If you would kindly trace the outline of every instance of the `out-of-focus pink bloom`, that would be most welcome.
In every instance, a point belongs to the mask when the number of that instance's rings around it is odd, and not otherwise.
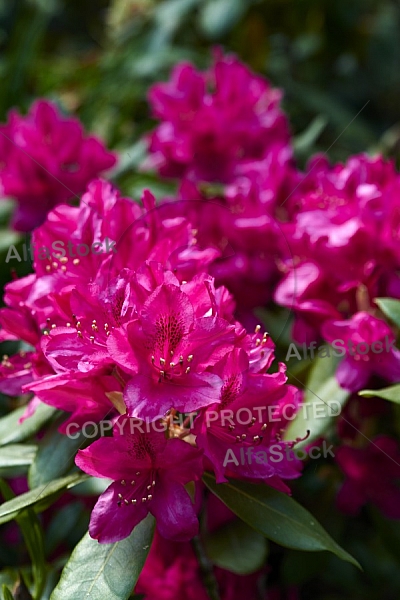
[[[158,432],[151,428],[147,431],[144,422],[121,417],[114,426],[114,438],[100,438],[84,450],[78,452],[75,463],[83,470],[93,476],[109,478],[115,480],[100,497],[92,513],[89,530],[92,537],[104,543],[115,542],[127,537],[133,529],[149,512],[156,517],[158,529],[162,536],[177,541],[189,540],[197,533],[198,523],[192,503],[184,485],[201,477],[203,471],[201,453],[189,444],[179,439],[166,439],[164,431]]]
[[[144,594],[145,600],[209,600],[201,578],[198,563],[190,543],[165,541],[156,531],[150,551],[135,588],[136,594]]]
[[[316,157],[311,162],[302,183],[284,205],[286,223],[281,224],[291,252],[286,252],[281,267],[285,275],[275,294],[276,301],[294,311],[296,318],[293,335],[299,343],[309,343],[321,336],[323,323],[327,320],[347,318],[359,311],[366,311],[372,306],[374,298],[381,296],[400,297],[400,280],[398,273],[400,262],[399,244],[400,228],[399,210],[400,178],[392,162],[386,161],[382,158],[359,155],[350,158],[347,163],[330,167],[326,160]]]
[[[179,202],[168,202],[168,208],[173,216],[184,215],[193,225],[200,248],[216,248],[218,255],[209,268],[209,272],[215,277],[218,285],[224,285],[233,293],[240,316],[248,314],[250,309],[263,305],[271,298],[271,292],[279,276],[277,265],[281,256],[290,250],[284,231],[275,213],[280,203],[284,201],[297,181],[298,175],[292,164],[290,148],[286,147],[275,148],[263,161],[255,161],[241,167],[235,180],[221,191],[220,195],[207,195],[197,183],[187,180],[183,181],[179,191]]]
[[[288,123],[279,106],[280,92],[270,87],[267,81],[251,72],[234,57],[218,55],[211,70],[205,73],[198,72],[191,64],[177,65],[170,82],[154,85],[149,96],[154,115],[162,121],[150,138],[150,157],[146,164],[156,167],[163,176],[184,178],[179,193],[181,201],[175,208],[175,215],[184,214],[192,223],[201,246],[217,248],[221,256],[211,265],[210,272],[219,284],[226,286],[234,295],[239,315],[247,317],[252,308],[264,305],[271,297],[271,292],[278,279],[277,260],[288,251],[288,244],[276,214],[278,208],[292,192],[300,177],[293,163]],[[220,196],[210,197],[210,192],[205,193],[201,186],[202,181],[227,184]]]
[[[299,592],[296,586],[291,586],[288,588],[283,588],[277,585],[275,585],[268,588],[267,600],[300,600]]]
[[[76,119],[63,117],[54,104],[40,99],[33,104],[28,115],[24,117],[12,110],[6,124],[0,128],[0,187],[2,195],[14,198],[17,202],[17,207],[12,223],[15,229],[21,231],[31,231],[43,222],[48,212],[58,204],[65,202],[84,191],[88,183],[103,171],[112,167],[116,161],[116,156],[112,153],[108,152],[100,140],[93,136],[85,137],[81,123]]]
[[[183,63],[175,67],[170,81],[166,83],[157,83],[150,90],[149,99],[154,117],[162,121],[150,137],[150,158],[147,165],[157,168],[161,175],[168,177],[189,177],[196,180],[228,182],[236,175],[241,164],[251,161],[263,159],[275,145],[289,144],[289,129],[287,120],[280,108],[281,92],[271,87],[265,79],[253,73],[234,56],[218,56],[208,72],[199,72],[189,63]]]
[[[370,502],[376,505],[387,518],[400,519],[400,488],[397,483],[400,478],[400,453],[397,441],[387,436],[380,436],[375,438],[365,448],[356,448],[348,446],[343,446],[335,450],[335,459],[346,477],[337,497],[337,505],[343,511],[352,515],[357,514],[363,505]]]
[[[366,436],[371,431],[371,427],[378,419],[390,416],[392,404],[380,398],[369,398],[366,402],[364,398],[354,394],[344,406],[340,415],[337,420],[337,434],[343,442],[352,442],[357,439],[360,432],[365,432]]]
[[[208,596],[202,580],[198,562],[191,545],[185,542],[177,543],[164,540],[156,532],[150,552],[135,588],[135,593],[144,594],[145,600],[207,600]],[[260,572],[249,575],[238,575],[223,569],[216,567],[214,571],[218,586],[221,600],[241,600],[245,597],[251,600],[263,600],[268,597],[260,591],[259,581],[260,577]],[[287,600],[297,600],[294,596]]]
[[[371,375],[378,375],[393,383],[400,379],[400,351],[394,347],[395,337],[389,326],[383,321],[365,312],[358,312],[351,319],[336,321],[326,321],[322,328],[322,332],[324,339],[331,343],[340,341],[340,346],[346,350],[346,355],[337,369],[336,376],[341,386],[350,391],[357,391],[366,386]]]
[[[214,570],[219,587],[222,600],[240,600],[244,598],[247,600],[269,600],[269,593],[266,595],[260,591],[259,580],[260,582],[260,572],[253,573],[248,575],[239,575],[218,567]]]

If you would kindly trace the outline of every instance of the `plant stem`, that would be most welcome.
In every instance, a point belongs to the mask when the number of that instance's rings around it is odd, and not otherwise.
[[[212,564],[205,552],[203,545],[199,536],[195,536],[192,540],[192,545],[199,564],[199,567],[203,582],[209,596],[210,600],[221,600],[220,597],[217,581],[215,577]]]

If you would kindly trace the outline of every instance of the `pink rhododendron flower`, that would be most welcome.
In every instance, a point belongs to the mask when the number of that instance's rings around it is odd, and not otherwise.
[[[353,395],[345,405],[337,421],[337,433],[342,442],[352,442],[357,440],[359,433],[362,432],[367,436],[371,430],[376,419],[391,418],[391,413],[392,407],[390,403],[383,399],[379,398],[368,398],[368,401],[358,395]]]
[[[300,403],[296,389],[287,385],[284,365],[279,365],[277,373],[267,373],[274,359],[274,344],[267,334],[261,336],[259,325],[251,336],[234,317],[235,303],[232,294],[209,274],[210,265],[219,255],[221,250],[201,238],[188,213],[183,216],[171,202],[157,207],[150,192],[143,193],[142,206],[120,196],[117,190],[102,180],[91,181],[79,207],[56,206],[33,235],[34,274],[8,284],[5,297],[7,307],[0,310],[1,338],[24,341],[28,349],[12,357],[5,357],[0,372],[0,389],[8,393],[34,393],[24,417],[29,419],[41,401],[69,414],[59,428],[61,433],[74,434],[90,420],[96,424],[107,418],[114,424],[114,437],[100,439],[78,455],[77,464],[90,474],[115,480],[100,498],[92,514],[90,534],[101,542],[125,538],[150,510],[156,517],[160,533],[174,539],[189,539],[198,531],[195,510],[183,485],[200,477],[205,467],[215,470],[218,481],[239,477],[268,484],[289,493],[282,480],[299,476],[301,462],[287,459],[283,452],[297,442],[282,442],[282,435]],[[226,451],[240,448],[250,449],[253,444],[268,457],[264,464],[255,461],[236,467],[225,463]],[[267,224],[260,238],[275,227],[273,219],[263,217],[258,207],[248,213],[252,229]],[[139,423],[146,424],[145,431],[120,431],[121,423]],[[110,252],[79,252],[79,247],[90,248],[108,243]],[[232,428],[227,429],[222,420],[226,409],[233,411]],[[243,425],[239,417],[242,408],[251,414],[251,424]],[[207,420],[214,411],[218,420],[208,429]],[[149,423],[162,425],[162,432],[146,428]],[[283,454],[277,461],[272,460],[274,448]],[[70,256],[72,242],[80,257]],[[274,403],[274,420],[266,414]],[[245,234],[250,248],[251,231]],[[259,409],[266,412],[260,420]]]
[[[219,251],[219,255],[209,268],[210,273],[215,276],[218,284],[224,285],[233,293],[239,309],[243,314],[256,306],[264,305],[271,297],[271,291],[279,276],[277,265],[279,258],[290,250],[284,230],[276,217],[276,212],[279,206],[287,197],[297,182],[298,176],[292,164],[291,149],[284,146],[275,149],[263,161],[256,161],[241,167],[234,181],[223,190],[220,195],[211,197],[203,192],[196,183],[186,180],[182,184],[179,192],[180,202],[174,204],[175,214],[185,214],[197,230],[196,237],[202,247],[214,247]]]
[[[33,104],[28,115],[24,117],[12,110],[7,123],[0,128],[0,187],[2,195],[14,198],[17,202],[17,207],[13,217],[13,227],[20,231],[30,231],[42,223],[50,210],[58,204],[65,202],[84,191],[86,185],[103,171],[113,166],[116,161],[115,155],[107,151],[103,144],[93,136],[85,137],[82,126],[77,119],[62,117],[55,105],[45,100],[39,100]]]
[[[135,374],[126,386],[124,397],[130,416],[154,419],[162,415],[172,407],[183,412],[191,412],[218,400],[222,383],[218,376],[206,371],[212,365],[231,348],[235,339],[235,327],[216,315],[196,318],[190,296],[177,286],[162,284],[151,294],[139,312],[138,319],[128,324],[125,332],[117,331],[111,334],[108,345],[112,357],[121,369]]]
[[[363,312],[358,312],[350,320],[332,321],[326,321],[322,328],[322,333],[325,339],[330,343],[340,340],[346,351],[346,356],[341,362],[336,372],[337,379],[342,387],[351,391],[357,391],[366,386],[371,375],[376,374],[393,383],[400,380],[400,351],[394,347],[395,337],[389,326],[383,321]]]
[[[151,548],[135,588],[136,593],[145,595],[146,600],[208,600],[208,595],[201,579],[198,562],[189,542],[173,542],[164,540],[156,531]]]
[[[106,332],[103,328],[96,335],[97,343],[92,348],[93,322],[99,310],[106,313],[110,328],[115,326],[115,318],[121,325],[122,298],[127,282],[120,274],[126,266],[138,270],[148,258],[162,260],[181,278],[193,277],[218,254],[212,249],[199,250],[194,241],[191,225],[184,218],[161,214],[156,210],[154,197],[145,192],[143,197],[144,207],[121,197],[111,184],[99,180],[91,183],[83,197],[80,207],[58,206],[48,216],[46,222],[33,233],[32,243],[35,273],[7,284],[4,298],[8,307],[0,310],[1,340],[21,339],[35,349],[23,362],[17,357],[7,357],[0,371],[0,378],[3,391],[15,395],[21,392],[22,386],[45,374],[54,374],[54,364],[43,358],[43,348],[47,348],[50,340],[43,341],[43,332],[47,334],[56,327],[64,327],[63,334],[67,346],[71,343],[74,327],[81,317],[91,317],[87,338],[88,356],[98,347],[99,335],[103,333],[103,356],[108,355],[105,351]],[[102,246],[103,252],[92,252],[75,256],[80,244],[89,248]],[[227,307],[232,301],[226,293],[217,291],[215,301]],[[156,276],[151,270],[140,275],[141,284],[148,287],[150,279]],[[82,362],[84,344],[77,343],[75,357]],[[50,257],[39,257],[42,247],[50,251]],[[72,244],[74,253],[71,257],[68,244]],[[65,366],[55,369],[57,373],[65,371]],[[118,253],[114,246],[118,241]],[[112,249],[105,253],[107,245]],[[102,327],[107,321],[103,318]],[[135,253],[130,251],[134,245]]]
[[[79,451],[76,460],[77,465],[92,476],[111,478],[115,480],[100,497],[92,513],[89,530],[92,537],[106,543],[118,541],[128,536],[136,525],[150,512],[156,517],[158,530],[164,537],[178,541],[192,538],[198,531],[198,521],[189,495],[184,485],[201,477],[203,471],[201,453],[184,441],[177,439],[166,439],[164,432],[157,432],[150,428],[147,433],[144,423],[123,417],[115,424],[112,438],[102,438],[94,442],[89,448]],[[130,427],[136,425],[137,429]]]
[[[346,478],[338,493],[337,502],[339,508],[345,512],[353,515],[357,514],[363,505],[368,502],[375,504],[387,518],[400,519],[400,489],[396,481],[400,479],[400,453],[397,440],[383,435],[375,438],[365,448],[355,448],[348,446],[342,446],[335,451],[335,458]]]
[[[156,531],[152,546],[135,588],[136,594],[144,594],[145,600],[207,600],[209,597],[202,580],[198,562],[191,545],[186,542],[172,542],[164,540]],[[214,571],[219,590],[220,600],[241,600],[245,597],[251,600],[260,600],[269,598],[269,589],[267,597],[265,591],[261,591],[260,580],[260,571],[250,575],[238,575],[224,569],[216,567]],[[296,600],[295,595],[289,600]]]
[[[121,385],[114,376],[106,373],[97,373],[96,377],[80,377],[76,374],[70,375],[52,375],[41,379],[27,385],[27,390],[34,392],[37,399],[49,405],[72,414],[58,427],[61,433],[74,433],[88,422],[98,422],[106,418],[110,420],[119,414],[111,400],[113,395],[122,393]]]
[[[248,317],[248,311],[267,302],[278,278],[277,259],[288,251],[288,244],[275,214],[280,204],[284,202],[299,181],[299,176],[293,164],[287,121],[279,107],[280,92],[271,88],[265,80],[253,74],[235,58],[218,56],[211,70],[206,73],[197,72],[189,63],[176,66],[170,82],[153,86],[149,96],[154,115],[162,121],[150,138],[150,158],[146,164],[159,168],[161,175],[184,178],[179,194],[182,201],[174,207],[174,215],[185,214],[196,230],[200,245],[218,249],[220,256],[210,267],[210,272],[216,279],[218,285],[224,285],[234,294],[240,316]],[[202,181],[230,184],[217,197],[204,192],[198,184]]]
[[[289,489],[280,478],[294,478],[300,476],[301,462],[293,457],[288,458],[285,450],[293,447],[294,442],[282,442],[282,435],[291,417],[298,411],[297,389],[285,384],[284,366],[280,365],[279,373],[272,374],[251,374],[248,359],[244,350],[235,350],[218,362],[211,370],[219,375],[223,382],[218,404],[213,404],[203,410],[195,422],[193,431],[196,436],[196,445],[204,450],[205,456],[214,467],[217,483],[227,482],[226,476],[231,476],[264,481],[272,486],[288,493]],[[273,413],[268,411],[268,407],[273,407]]]
[[[187,176],[197,180],[228,182],[232,180],[240,164],[250,160],[262,160],[275,145],[289,144],[289,130],[287,120],[280,108],[281,92],[272,88],[266,80],[254,74],[243,64],[233,56],[221,56],[217,55],[212,67],[207,73],[199,72],[190,63],[183,63],[175,67],[170,81],[166,83],[157,83],[150,90],[149,99],[154,116],[162,121],[151,135],[149,148],[151,155],[148,166],[156,167],[162,176],[173,177]]]
[[[294,311],[297,318],[292,336],[300,343],[316,340],[321,334],[324,321],[349,317],[356,312],[368,310],[373,306],[373,299],[380,296],[400,297],[398,237],[399,226],[398,215],[398,201],[400,189],[400,177],[393,164],[379,157],[372,158],[365,155],[350,157],[346,164],[330,167],[327,161],[316,157],[310,164],[302,183],[285,205],[287,223],[282,225],[290,250],[286,255],[281,267],[285,275],[275,294],[276,301]]]

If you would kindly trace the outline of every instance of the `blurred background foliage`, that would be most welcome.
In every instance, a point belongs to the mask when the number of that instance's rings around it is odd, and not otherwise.
[[[0,96],[0,117],[3,121],[9,108],[16,105],[25,111],[35,96],[45,96],[56,99],[68,110],[76,112],[88,128],[102,135],[111,146],[126,150],[124,165],[139,159],[140,147],[128,151],[151,124],[145,93],[152,82],[166,78],[172,66],[179,60],[192,60],[201,68],[209,65],[212,46],[221,45],[236,53],[256,70],[264,74],[285,91],[284,105],[290,116],[296,140],[296,149],[301,160],[312,150],[328,150],[334,160],[345,159],[349,153],[380,148],[387,153],[397,153],[400,143],[400,123],[398,101],[400,89],[400,3],[396,0],[225,0],[89,0],[0,0],[0,28],[2,92]]]

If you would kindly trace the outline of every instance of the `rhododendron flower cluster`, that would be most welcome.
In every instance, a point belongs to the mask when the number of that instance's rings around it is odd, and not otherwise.
[[[310,163],[302,182],[284,205],[287,220],[282,227],[291,252],[285,254],[281,268],[285,275],[275,291],[275,301],[289,308],[295,315],[293,337],[299,343],[309,343],[322,337],[329,343],[336,339],[369,343],[381,341],[387,336],[393,341],[395,336],[374,302],[375,297],[400,297],[398,240],[399,236],[399,207],[400,177],[393,163],[382,158],[359,155],[350,158],[346,164],[331,167],[324,157],[315,157]],[[360,390],[372,374],[378,374],[390,381],[398,380],[398,351],[391,346],[380,354],[368,353],[347,356],[337,375],[342,386],[352,390]]]
[[[88,183],[104,171],[111,168],[116,163],[116,156],[105,148],[101,141],[93,136],[85,137],[82,126],[78,120],[63,117],[55,105],[48,101],[41,100],[34,103],[26,117],[19,115],[16,111],[12,111],[6,124],[0,127],[0,192],[2,196],[9,196],[16,200],[17,204],[12,223],[15,229],[21,231],[30,231],[42,223],[50,210],[55,206],[71,199],[78,194],[83,193]]]
[[[249,333],[233,318],[234,302],[226,288],[216,287],[206,268],[216,255],[216,250],[199,247],[191,224],[183,217],[170,216],[167,204],[156,210],[150,192],[144,194],[142,206],[121,197],[111,185],[99,180],[91,183],[78,208],[61,205],[50,212],[45,223],[33,233],[34,247],[52,247],[52,240],[79,239],[90,245],[107,237],[116,241],[116,252],[75,258],[57,255],[46,260],[34,259],[35,273],[7,285],[5,299],[8,306],[0,311],[3,339],[21,338],[31,349],[5,359],[1,368],[1,389],[9,393],[32,392],[36,395],[28,410],[29,415],[41,401],[72,414],[60,428],[65,433],[70,422],[83,425],[88,418],[97,422],[109,416],[115,420],[113,437],[102,438],[77,455],[77,465],[90,474],[115,480],[100,498],[92,515],[90,534],[104,543],[124,539],[149,511],[156,516],[160,534],[175,539],[190,539],[199,527],[185,484],[200,478],[205,467],[215,471],[218,481],[226,481],[227,476],[256,480],[289,492],[282,480],[296,477],[301,473],[299,460],[235,468],[223,461],[228,450],[258,445],[267,451],[272,444],[291,448],[296,441],[284,442],[281,437],[297,404],[297,389],[286,384],[285,367],[280,363],[277,373],[270,373],[274,346],[267,333]],[[272,423],[256,409],[277,404],[280,417]],[[237,418],[241,408],[249,415],[248,420]],[[215,411],[217,418],[208,424],[209,411]],[[234,416],[226,421],[225,409],[230,410]]]
[[[161,122],[150,137],[148,167],[156,167],[163,176],[179,177],[181,181],[179,196],[182,201],[176,206],[177,214],[185,214],[199,231],[199,237],[204,244],[218,249],[221,255],[211,266],[211,273],[234,294],[239,309],[245,315],[250,308],[263,305],[270,298],[273,285],[277,280],[278,272],[276,262],[288,246],[275,215],[276,209],[291,192],[299,178],[293,163],[288,123],[279,105],[281,92],[270,87],[266,81],[253,73],[234,57],[217,55],[213,67],[205,73],[197,72],[191,64],[183,64],[176,67],[169,82],[153,85],[149,98],[154,114]],[[224,184],[219,194],[204,189],[203,182]]]
[[[49,406],[55,408],[51,435],[71,437],[75,463],[69,470],[52,466],[46,485],[60,475],[92,486],[105,485],[96,493],[85,544],[137,544],[144,562],[141,528],[149,533],[156,522],[154,542],[139,579],[131,583],[129,593],[145,594],[145,598],[206,600],[214,583],[222,600],[243,598],[280,597],[282,590],[267,580],[265,537],[296,550],[330,550],[346,560],[352,560],[308,513],[289,498],[289,482],[301,476],[304,463],[294,451],[304,440],[341,442],[327,468],[344,473],[342,484],[321,497],[335,497],[341,512],[356,515],[366,503],[374,503],[386,517],[399,519],[400,453],[391,423],[385,433],[378,428],[393,415],[385,402],[350,396],[370,384],[374,390],[400,380],[400,351],[396,347],[400,309],[391,314],[377,298],[400,299],[400,175],[391,161],[361,154],[332,167],[324,156],[314,156],[303,173],[296,164],[288,121],[280,106],[282,93],[233,57],[216,51],[212,67],[203,73],[187,62],[175,66],[169,81],[153,85],[149,93],[150,108],[158,123],[147,137],[148,155],[142,167],[155,170],[160,178],[176,179],[175,193],[157,200],[146,188],[139,202],[121,194],[114,184],[98,176],[116,163],[116,156],[94,137],[86,137],[78,120],[63,118],[55,106],[39,99],[25,118],[13,111],[0,131],[0,193],[17,201],[12,223],[15,230],[31,231],[32,273],[7,283],[4,292],[4,307],[0,309],[0,341],[13,343],[0,364],[0,393],[15,397],[24,407],[19,423],[34,418]],[[340,363],[312,367],[308,389],[307,372],[289,373],[285,364],[276,360],[275,342],[260,324],[283,314],[273,303],[294,312],[293,340],[314,350],[321,340],[343,350]],[[202,556],[202,539],[233,523],[262,559],[246,576],[231,572]],[[329,426],[334,412],[327,414],[322,404],[344,408],[336,429]],[[40,447],[43,431],[38,425],[31,438]],[[318,399],[323,415],[301,408],[317,408],[311,393]],[[301,531],[306,541],[287,534],[293,522],[294,533]],[[88,424],[98,427],[92,439],[85,434]],[[26,481],[34,488],[36,462]],[[7,511],[7,516],[32,506],[28,503]],[[298,589],[288,586],[288,597],[296,598]],[[253,309],[268,306],[265,318]],[[291,382],[305,383],[305,394]],[[39,449],[33,461],[45,462]],[[79,450],[74,440],[86,437]]]
[[[154,117],[163,121],[150,136],[151,158],[148,165],[155,166],[164,177],[186,177],[199,181],[211,181],[230,182],[239,174],[241,166],[251,161],[263,160],[274,147],[280,148],[289,144],[289,130],[287,118],[280,108],[281,92],[270,87],[267,81],[253,73],[233,56],[223,56],[217,53],[212,68],[205,72],[199,72],[189,63],[179,64],[174,70],[170,82],[154,84],[150,91],[149,98]]]

